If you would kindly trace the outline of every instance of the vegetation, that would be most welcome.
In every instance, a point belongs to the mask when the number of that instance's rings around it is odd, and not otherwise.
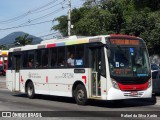
[[[32,43],[33,39],[34,38],[29,37],[29,34],[25,34],[24,36],[20,36],[16,38],[14,43],[16,44],[14,45],[20,45],[24,46]]]
[[[117,34],[125,34],[137,36],[142,37],[146,42],[149,49],[150,54],[155,54],[160,53],[160,21],[160,1],[158,0],[87,0],[81,8],[74,8],[71,13],[72,21],[71,21],[74,26],[71,31],[72,35],[74,34],[78,35],[87,36],[116,33]],[[67,16],[61,16],[56,19],[59,23],[58,25],[52,27],[52,30],[57,30],[61,32],[64,36],[67,36]]]
[[[4,45],[0,45],[0,50],[8,50],[8,47]]]

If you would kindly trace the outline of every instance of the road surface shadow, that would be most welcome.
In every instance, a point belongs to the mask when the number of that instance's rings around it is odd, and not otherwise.
[[[160,93],[155,93],[152,95],[160,97]]]
[[[137,99],[128,99],[121,101],[116,100],[118,101],[104,101],[94,100],[90,100],[89,105],[94,106],[102,107],[113,108],[123,108],[130,107],[143,106],[147,106],[156,104],[156,97],[153,96],[152,98],[147,98],[143,99],[145,98]]]
[[[137,99],[128,99],[121,101],[112,101],[96,100],[88,100],[88,101],[87,105],[90,106],[94,106],[108,108],[121,108],[130,107],[143,106],[147,106],[156,104],[156,96],[154,95],[153,94],[152,98],[147,98],[143,99],[145,98]],[[76,104],[75,100],[73,98],[67,97],[52,96],[48,95],[36,95],[35,99],[45,100],[52,101],[67,103]],[[18,97],[23,97],[27,98],[27,95],[25,94],[13,94],[13,96]]]

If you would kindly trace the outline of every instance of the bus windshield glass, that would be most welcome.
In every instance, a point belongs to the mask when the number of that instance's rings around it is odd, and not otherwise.
[[[131,43],[135,43],[134,45],[132,44],[125,45],[127,44],[120,45],[118,44],[110,45],[110,48],[108,50],[108,56],[110,72],[111,76],[120,77],[145,77],[149,76],[150,72],[149,73],[150,69],[149,64],[147,51],[145,47],[144,46],[146,45],[138,45],[139,43],[138,39],[137,41],[133,40],[135,41]],[[119,42],[117,43],[120,43],[120,39]],[[140,43],[143,44],[145,43]]]

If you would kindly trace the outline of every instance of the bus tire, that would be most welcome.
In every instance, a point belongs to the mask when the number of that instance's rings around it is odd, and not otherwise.
[[[2,72],[2,75],[5,76],[6,76],[5,72]]]
[[[80,84],[76,87],[75,92],[75,99],[78,105],[86,105],[87,101],[87,93],[85,87],[82,85]]]
[[[33,99],[35,96],[35,91],[34,86],[32,82],[29,82],[27,85],[27,96],[31,99]]]

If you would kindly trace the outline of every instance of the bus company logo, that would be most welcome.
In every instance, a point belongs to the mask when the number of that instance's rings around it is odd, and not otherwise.
[[[30,72],[29,71],[28,77],[31,78],[32,76]]]
[[[136,90],[138,88],[135,87],[132,89]]]
[[[2,117],[11,117],[11,112],[2,112]]]
[[[38,73],[33,73],[29,72],[28,75],[29,78],[41,78],[41,74],[40,76]]]

